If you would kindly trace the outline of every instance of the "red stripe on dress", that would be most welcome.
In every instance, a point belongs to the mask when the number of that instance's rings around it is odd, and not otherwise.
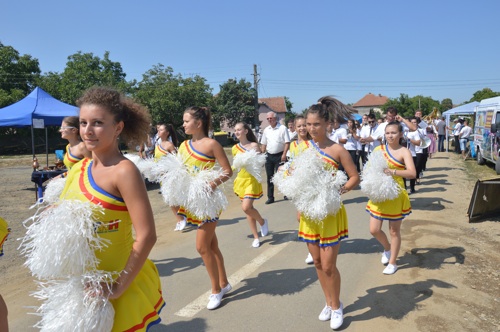
[[[79,181],[79,185],[82,193],[89,201],[95,204],[100,204],[104,208],[111,210],[120,211],[128,211],[127,206],[125,205],[117,205],[103,200],[90,193],[85,185],[85,181],[84,181],[86,169],[86,164],[87,165],[90,159],[86,158],[82,163],[81,172]]]
[[[215,158],[212,158],[208,159],[201,156],[197,155],[198,154],[195,150],[191,149],[188,143],[189,142],[185,142],[185,145],[187,150],[189,154],[189,155],[198,160],[205,162],[215,162]]]

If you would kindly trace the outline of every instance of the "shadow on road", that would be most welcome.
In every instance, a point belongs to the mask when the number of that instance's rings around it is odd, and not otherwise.
[[[193,258],[178,257],[176,258],[171,258],[160,260],[152,260],[156,266],[161,277],[174,275],[172,274],[190,270],[202,265],[203,261],[202,261],[201,257]]]
[[[436,279],[429,279],[425,281],[419,281],[412,284],[400,284],[386,285],[369,289],[367,290],[367,294],[359,298],[352,304],[344,308],[344,320],[343,329],[347,329],[352,322],[371,320],[378,317],[383,317],[396,320],[402,319],[409,313],[417,309],[421,306],[419,303],[429,298],[433,295],[432,287],[445,288],[457,288],[453,285]],[[362,313],[356,315],[356,311],[362,311]]]
[[[341,241],[340,250],[339,254],[365,254],[380,253],[384,250],[382,246],[374,237],[369,239],[347,239]]]
[[[410,253],[406,252],[403,256],[398,259],[398,264],[400,264],[402,269],[410,267],[415,267],[434,270],[439,269],[445,264],[464,264],[465,261],[464,248],[455,246],[456,247],[442,248],[413,248]]]
[[[182,321],[164,325],[165,324],[154,325],[149,331],[153,332],[160,331],[170,331],[168,332],[177,331],[206,331],[208,327],[204,319],[199,318],[195,318],[187,321]]]
[[[227,305],[229,302],[247,299],[260,294],[265,294],[275,296],[291,295],[299,292],[310,285],[317,280],[316,269],[309,267],[302,269],[282,269],[273,271],[261,272],[257,277],[242,280],[241,286],[226,296],[228,301],[224,301],[223,305]]]
[[[453,204],[454,202],[445,199],[441,197],[419,197],[413,200],[414,196],[410,196],[411,200],[412,208],[418,210],[440,211],[445,209],[445,207],[442,203],[444,202],[449,204]],[[429,190],[418,188],[417,193],[421,192],[425,192],[434,191],[430,187]]]

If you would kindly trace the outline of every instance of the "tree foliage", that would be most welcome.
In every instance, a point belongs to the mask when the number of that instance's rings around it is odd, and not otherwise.
[[[29,55],[20,55],[18,51],[11,46],[3,45],[0,41],[0,108],[11,104],[23,98],[33,90],[36,85],[35,83],[40,74],[39,63],[37,59],[33,58]]]
[[[243,79],[238,80],[236,79],[230,79],[221,85],[219,93],[213,99],[214,128],[218,129],[221,123],[224,123],[230,127],[234,127],[239,122],[243,122],[253,126],[255,117],[255,104],[254,106],[255,90],[250,83]]]
[[[161,123],[171,123],[177,128],[181,128],[183,112],[188,106],[206,106],[210,103],[212,96],[210,87],[202,77],[197,75],[193,77],[184,78],[179,74],[174,74],[173,68],[158,64],[149,69],[143,76],[142,80],[138,83],[133,95],[137,101],[148,107],[152,117],[154,124]]]
[[[388,102],[384,104],[382,108],[384,112],[391,106],[396,108],[399,114],[405,117],[409,117],[414,115],[416,111],[420,109],[422,112],[423,116],[427,115],[432,112],[434,108],[441,110],[441,105],[439,101],[435,100],[430,97],[425,97],[421,95],[410,97],[406,94],[401,93],[398,98],[390,98]]]
[[[441,107],[440,111],[443,112],[453,108],[453,103],[451,99],[450,98],[446,98],[441,101]]]
[[[500,96],[500,92],[495,92],[491,90],[493,89],[488,88],[484,88],[481,90],[479,90],[474,93],[472,98],[469,101],[469,103],[474,101],[478,101],[479,102],[484,99],[492,98],[498,96]]]

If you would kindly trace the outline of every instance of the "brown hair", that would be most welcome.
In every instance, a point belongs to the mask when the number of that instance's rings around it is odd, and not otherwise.
[[[169,135],[170,138],[171,136],[172,144],[176,147],[178,147],[178,140],[175,129],[174,128],[172,124],[170,124],[160,123],[159,126],[164,126],[167,131],[168,131]]]
[[[124,142],[130,147],[141,145],[146,141],[146,134],[149,130],[151,119],[147,108],[135,102],[114,89],[102,87],[94,87],[85,91],[82,96],[78,99],[77,104],[80,107],[85,104],[89,104],[101,106],[110,112],[114,117],[116,123],[123,121],[124,127],[120,135]]]
[[[341,124],[346,123],[347,119],[351,118],[351,114],[355,111],[352,107],[348,106],[331,96],[326,96],[319,99],[317,104],[312,105],[306,112],[306,116],[311,113],[316,113],[327,122],[331,122],[336,121]]]
[[[246,138],[248,141],[258,143],[258,141],[253,131],[249,125],[245,123],[241,122],[236,123],[239,124],[243,125],[243,128],[247,130]]]
[[[77,132],[77,135],[79,135],[79,117],[77,116],[69,116],[64,118],[63,118],[62,122],[66,123],[70,126],[75,128]]]
[[[209,131],[211,127],[211,114],[210,110],[206,107],[200,107],[192,106],[187,108],[184,112],[184,113],[188,113],[196,119],[201,121],[202,123],[204,133],[207,137],[209,135]]]

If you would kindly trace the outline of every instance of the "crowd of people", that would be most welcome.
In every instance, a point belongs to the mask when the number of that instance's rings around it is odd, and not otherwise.
[[[98,268],[104,271],[119,271],[110,286],[98,295],[110,300],[115,310],[113,330],[127,330],[134,327],[144,330],[160,321],[159,313],[164,305],[158,271],[148,257],[156,241],[153,213],[142,175],[137,166],[119,151],[119,141],[132,147],[139,146],[140,156],[160,161],[170,154],[181,156],[184,166],[193,176],[218,164],[223,173],[207,183],[211,191],[230,179],[235,171],[234,192],[239,198],[253,238],[251,247],[260,248],[260,238],[269,234],[269,222],[253,204],[264,195],[261,182],[252,170],[262,166],[256,158],[246,158],[243,167],[232,168],[222,146],[209,136],[211,113],[207,107],[188,107],[183,114],[183,129],[190,138],[180,143],[171,124],[158,124],[155,131],[150,132],[150,116],[144,107],[114,90],[106,88],[93,88],[86,91],[79,101],[80,113],[76,119],[64,119],[61,128],[62,137],[68,139],[66,184],[59,199],[81,201],[102,206],[105,212],[92,214],[104,227],[97,228],[98,235],[110,242],[98,255],[100,262]],[[248,124],[239,122],[235,127],[235,136],[238,141],[232,148],[233,160],[249,154],[264,155],[267,187],[267,204],[275,203],[275,188],[273,178],[278,174],[292,178],[300,176],[302,164],[293,162],[311,151],[321,160],[323,171],[334,177],[342,172],[347,178],[338,188],[339,207],[320,218],[312,217],[306,207],[297,207],[298,238],[307,244],[306,263],[314,265],[326,302],[317,319],[329,322],[332,329],[339,329],[343,323],[343,305],[340,298],[341,274],[337,267],[337,258],[342,239],[348,238],[348,216],[339,196],[356,188],[360,183],[364,169],[370,167],[371,156],[380,155],[385,159],[380,175],[389,177],[398,190],[395,196],[381,200],[370,197],[367,207],[370,233],[382,244],[381,262],[384,266],[383,274],[390,275],[396,272],[401,240],[401,222],[412,212],[409,198],[425,172],[427,159],[443,149],[443,130],[449,130],[439,121],[425,122],[419,110],[410,118],[401,117],[395,108],[390,107],[382,120],[372,113],[364,115],[360,123],[352,118],[352,109],[329,96],[320,99],[305,112],[284,124],[280,123],[275,112],[267,113],[268,127],[263,129],[259,140]],[[216,231],[220,214],[201,216],[183,204],[170,207],[177,221],[175,231],[183,230],[188,224],[196,228],[195,246],[204,263],[211,285],[211,294],[207,304],[209,311],[218,308],[226,294],[231,291]],[[465,120],[462,128],[456,128],[460,145],[470,134]],[[388,222],[389,236],[382,230],[384,220]],[[291,203],[301,195],[308,195],[299,191]],[[318,181],[313,178],[298,180]],[[318,193],[326,189],[318,187]]]

